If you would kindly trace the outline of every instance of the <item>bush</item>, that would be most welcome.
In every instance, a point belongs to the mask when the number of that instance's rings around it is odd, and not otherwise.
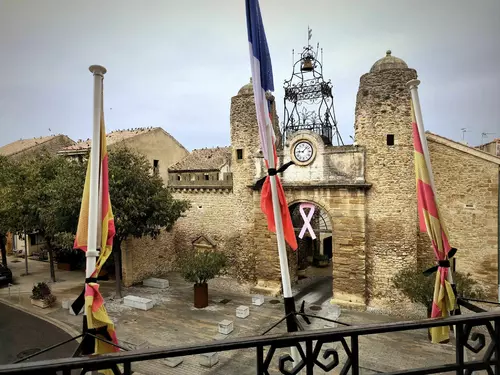
[[[190,251],[179,257],[179,267],[182,277],[187,281],[192,282],[198,285],[207,283],[208,280],[212,279],[221,274],[227,265],[227,256],[222,253],[214,251]]]
[[[51,304],[55,302],[56,298],[54,295],[52,295],[50,287],[44,282],[39,282],[34,286],[32,290],[32,294],[31,298],[35,300],[43,300]]]
[[[423,275],[422,271],[418,271],[413,269],[403,269],[394,276],[393,281],[394,286],[404,294],[411,302],[420,304],[429,309],[432,305],[435,281],[436,274],[428,276]],[[475,280],[472,279],[470,274],[465,275],[459,272],[455,272],[453,275],[455,284],[456,284],[458,296],[473,298],[484,298],[484,291]]]

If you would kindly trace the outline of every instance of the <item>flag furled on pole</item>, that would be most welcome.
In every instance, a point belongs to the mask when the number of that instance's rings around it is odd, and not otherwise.
[[[272,195],[269,176],[274,175],[275,177],[281,217],[282,219],[284,236],[286,241],[292,249],[297,250],[297,243],[294,230],[283,187],[275,169],[277,160],[275,144],[276,140],[272,125],[270,110],[271,106],[266,94],[274,90],[272,66],[266,37],[264,29],[258,0],[246,0],[247,27],[249,44],[254,95],[261,147],[268,170],[268,174],[262,187],[261,196],[261,208],[267,219],[269,231],[276,232],[276,227],[274,217]],[[271,132],[271,137],[267,136]]]
[[[443,317],[449,316],[451,311],[453,311],[455,306],[455,295],[449,280],[450,264],[449,259],[452,255],[447,233],[443,222],[439,213],[430,167],[427,163],[425,155],[428,154],[427,144],[421,140],[426,136],[419,127],[415,117],[414,107],[412,101],[411,107],[413,135],[418,207],[420,230],[428,233],[438,264],[436,272],[436,276],[431,315],[432,318]],[[450,329],[448,325],[440,327],[435,327],[430,329],[432,342],[437,343],[442,342],[449,339]]]
[[[104,300],[99,291],[99,287],[97,280],[99,273],[112,251],[113,238],[115,234],[115,229],[110,197],[109,192],[108,167],[108,157],[104,119],[101,104],[100,129],[100,140],[99,155],[100,159],[99,170],[99,216],[96,242],[100,252],[95,269],[92,274],[91,278],[86,280],[84,295],[84,305],[87,321],[87,326],[89,330],[95,330],[99,333],[106,329],[107,334],[103,335],[105,339],[117,344],[117,340],[114,325],[110,319],[104,306]],[[77,232],[75,237],[74,248],[86,252],[88,247],[88,232],[90,193],[90,176],[91,160],[89,158],[78,225]],[[118,348],[99,340],[95,340],[95,354],[101,354],[118,351]]]

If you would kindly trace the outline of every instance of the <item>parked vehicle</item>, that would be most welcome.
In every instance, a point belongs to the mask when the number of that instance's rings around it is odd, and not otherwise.
[[[0,263],[0,284],[5,284],[12,283],[12,274],[11,270],[7,267]]]

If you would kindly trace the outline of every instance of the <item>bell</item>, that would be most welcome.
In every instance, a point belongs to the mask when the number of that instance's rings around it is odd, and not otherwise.
[[[314,70],[314,67],[312,62],[311,59],[307,58],[306,58],[303,63],[301,69],[303,71],[309,72]]]

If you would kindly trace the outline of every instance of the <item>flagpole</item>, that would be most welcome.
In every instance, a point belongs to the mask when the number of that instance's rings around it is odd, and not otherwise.
[[[293,332],[297,331],[297,326],[293,312],[295,312],[295,305],[294,298],[292,294],[286,247],[282,220],[280,203],[277,190],[276,175],[269,175],[273,208],[273,212],[276,230],[276,233],[282,281],[283,294],[285,307],[285,313],[287,317],[287,327],[288,332]],[[273,152],[274,146],[271,124],[266,125],[267,149],[267,160],[268,158],[269,169],[275,169],[275,160]]]
[[[433,173],[429,153],[427,141],[423,124],[423,120],[421,110],[418,92],[418,86],[421,80],[415,79],[408,82],[407,86],[410,90],[414,110],[415,118],[418,130],[419,136],[421,142],[423,155],[428,169],[430,183],[434,196],[434,198],[437,202],[437,196],[435,186]],[[452,272],[451,267],[447,273],[447,279],[449,283],[453,286],[454,284]],[[453,326],[453,331],[456,338],[456,326]],[[455,295],[456,298],[456,289],[453,287]],[[453,309],[456,310],[456,301],[454,307],[453,305]],[[463,355],[467,356],[466,351]]]
[[[93,132],[91,145],[90,164],[90,178],[89,201],[88,232],[86,258],[86,278],[91,277],[96,267],[96,261],[99,254],[97,243],[97,237],[99,214],[98,210],[99,204],[99,189],[100,167],[100,145],[102,101],[103,78],[106,71],[104,67],[97,65],[93,65],[88,67],[94,78],[94,93]]]

